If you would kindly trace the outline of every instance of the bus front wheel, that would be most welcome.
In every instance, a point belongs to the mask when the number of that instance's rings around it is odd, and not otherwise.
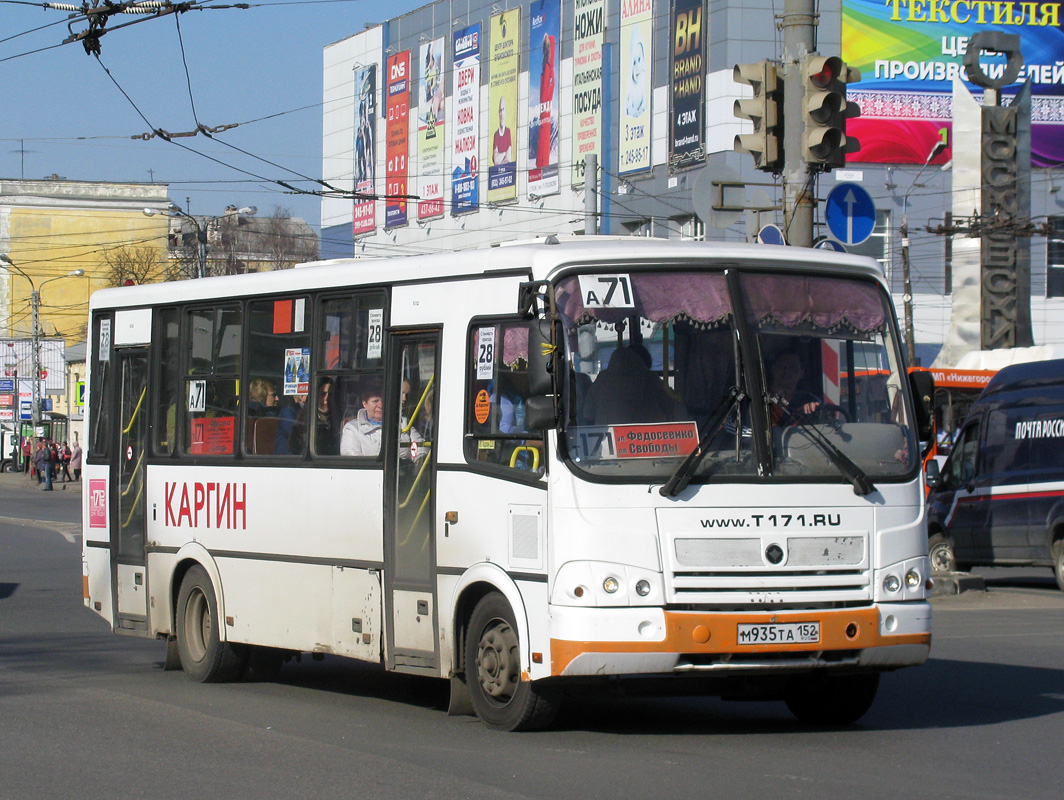
[[[176,621],[178,648],[182,668],[190,679],[199,682],[227,682],[239,679],[244,666],[242,648],[221,641],[218,630],[219,621],[215,591],[208,575],[201,566],[192,566],[182,580],[178,598]]]
[[[928,544],[929,558],[932,570],[937,573],[950,573],[956,571],[957,567],[954,551],[952,545],[948,539],[940,533],[935,533],[929,539]]]
[[[820,673],[801,677],[794,681],[786,698],[787,707],[798,720],[804,723],[823,725],[853,724],[868,711],[874,701],[879,686],[879,673],[866,673],[834,675]]]
[[[471,616],[465,642],[465,676],[473,708],[479,718],[490,728],[507,731],[532,730],[547,727],[554,719],[558,706],[557,698],[521,678],[520,646],[514,613],[505,598],[497,592],[491,592],[478,602]]]
[[[1054,564],[1054,568],[1057,584],[1060,589],[1064,591],[1064,538],[1054,543],[1053,548]]]

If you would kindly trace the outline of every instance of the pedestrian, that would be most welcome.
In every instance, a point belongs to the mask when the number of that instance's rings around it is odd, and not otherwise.
[[[72,446],[70,465],[73,471],[75,481],[80,481],[82,466],[82,449],[78,440],[76,438]]]
[[[49,462],[50,456],[44,440],[40,439],[37,444],[37,449],[34,454],[33,462],[35,474],[37,475],[38,484],[45,483],[45,490],[51,490],[51,481],[46,479],[49,474]]]
[[[49,441],[48,452],[49,461],[48,465],[49,475],[49,484],[52,485],[57,481],[59,465],[61,459],[58,446],[54,441]]]
[[[70,465],[72,457],[72,452],[67,442],[64,441],[62,445],[60,456],[63,473],[63,482],[72,482],[73,479],[70,473]]]
[[[28,475],[32,475],[32,461],[33,453],[32,444],[29,438],[24,436],[22,439],[21,449],[22,457],[22,468]]]

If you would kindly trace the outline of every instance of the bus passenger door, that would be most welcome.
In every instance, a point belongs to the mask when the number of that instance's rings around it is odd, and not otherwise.
[[[112,539],[116,572],[115,625],[117,631],[143,631],[147,629],[148,598],[145,553],[146,531],[146,503],[145,458],[148,440],[148,351],[144,349],[117,351],[119,382],[117,442],[112,461],[111,474],[114,501],[111,505],[111,530],[118,533]]]
[[[385,587],[388,624],[387,667],[402,671],[418,673],[435,671],[439,662],[436,620],[434,499],[436,456],[435,452],[436,422],[435,405],[439,331],[421,331],[391,334],[389,374],[385,407],[386,442],[385,465]]]

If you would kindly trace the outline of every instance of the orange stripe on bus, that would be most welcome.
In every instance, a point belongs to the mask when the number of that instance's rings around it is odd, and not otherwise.
[[[884,636],[879,633],[879,610],[866,608],[823,612],[757,613],[693,613],[665,612],[666,635],[663,641],[576,641],[551,639],[551,659],[552,675],[561,675],[573,660],[585,653],[664,653],[701,654],[779,652],[800,652],[861,649],[872,647],[901,644],[930,644],[930,634]],[[820,621],[820,639],[819,643],[778,645],[738,645],[737,640],[737,626],[743,623],[764,624],[809,622]],[[852,623],[857,625],[857,633],[853,638],[846,635],[846,628]]]

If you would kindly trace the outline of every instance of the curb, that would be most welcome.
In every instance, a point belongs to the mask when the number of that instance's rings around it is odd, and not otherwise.
[[[954,572],[952,573],[935,573],[933,577],[934,585],[931,592],[931,597],[955,595],[970,591],[986,592],[986,586],[984,577],[962,572]]]

